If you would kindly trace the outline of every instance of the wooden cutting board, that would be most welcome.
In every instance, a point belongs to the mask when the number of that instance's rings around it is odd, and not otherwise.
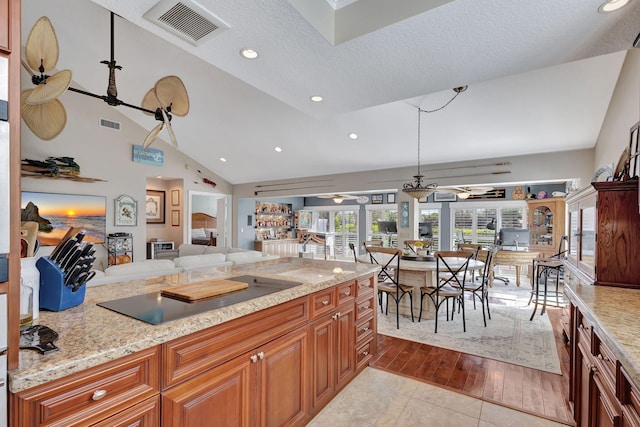
[[[177,286],[164,289],[161,292],[162,295],[190,302],[212,297],[248,288],[248,283],[221,279],[216,280],[210,280],[187,284],[188,285]]]

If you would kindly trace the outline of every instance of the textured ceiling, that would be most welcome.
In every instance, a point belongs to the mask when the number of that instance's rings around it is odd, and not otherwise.
[[[147,21],[142,17],[158,0],[108,0],[49,2],[23,0],[24,37],[39,16],[48,15],[57,30],[61,52],[58,68],[71,68],[76,83],[88,90],[101,93],[106,85],[106,68],[98,62],[108,58],[108,8],[124,18],[116,20],[116,60],[125,68],[116,75],[121,99],[136,104],[159,77],[171,74],[181,76],[190,94],[191,108],[188,116],[174,118],[173,125],[181,150],[234,184],[248,182],[415,165],[416,148],[416,104],[425,109],[437,108],[451,97],[453,87],[468,84],[470,88],[444,110],[423,116],[422,160],[424,164],[593,147],[597,137],[627,48],[631,45],[640,28],[640,1],[636,0],[620,11],[606,15],[596,12],[601,0],[530,1],[456,0],[427,11],[333,45],[288,1],[232,0],[199,0],[199,4],[228,24],[230,28],[197,48]],[[118,109],[147,129],[155,126],[153,120],[135,110]],[[258,50],[260,58],[248,62],[237,53],[246,46]],[[312,104],[308,96],[320,93],[326,101]],[[403,2],[377,2],[401,9]],[[355,142],[346,137],[350,131],[360,135]],[[362,1],[342,6],[339,11],[358,6]],[[362,13],[358,20],[379,19]],[[282,154],[272,150],[280,145]]]

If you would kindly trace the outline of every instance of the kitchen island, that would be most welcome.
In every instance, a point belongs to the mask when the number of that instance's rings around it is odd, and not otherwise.
[[[119,417],[124,425],[139,414],[142,425],[197,425],[200,416],[212,412],[212,404],[221,421],[227,418],[240,425],[253,424],[258,418],[263,425],[280,424],[303,425],[367,364],[375,349],[375,265],[293,258],[288,258],[240,266],[202,270],[151,279],[88,288],[84,304],[61,312],[41,312],[40,322],[59,333],[57,352],[43,356],[29,349],[20,351],[20,368],[9,373],[11,397],[10,415],[15,425],[84,425],[102,422],[109,425],[119,425]],[[155,295],[164,288],[211,279],[222,279],[247,274],[301,284],[259,297],[177,320],[154,325],[111,311],[95,304],[144,294]],[[289,397],[278,402],[270,400],[272,395]]]

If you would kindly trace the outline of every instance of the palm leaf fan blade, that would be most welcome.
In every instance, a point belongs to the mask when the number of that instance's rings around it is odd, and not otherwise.
[[[143,148],[146,148],[153,143],[159,134],[161,132],[164,125],[164,121],[152,129],[145,139],[144,143],[143,144]]]
[[[178,148],[178,144],[177,139],[174,132],[173,132],[171,124],[166,113],[164,109],[160,111],[162,111],[162,115],[165,123],[167,127],[167,130],[169,134],[171,141],[176,148]]]
[[[141,105],[144,109],[148,110],[155,111],[159,108],[163,108],[155,93],[154,87],[147,92],[143,98]],[[143,111],[145,114],[153,116],[155,114],[145,111]]]
[[[57,38],[54,28],[50,21],[47,17],[41,17],[34,25],[31,30],[27,39],[25,47],[25,54],[27,63],[32,70],[39,70],[42,64],[45,72],[54,69],[57,63],[59,54],[59,50]]]
[[[166,76],[157,81],[154,88],[156,96],[162,108],[164,109],[171,106],[171,113],[180,116],[185,116],[189,111],[189,98],[185,87],[181,79],[176,76]]]
[[[25,99],[25,103],[31,105],[40,105],[54,100],[67,90],[70,85],[72,77],[72,74],[70,70],[63,70],[47,78],[46,84],[41,84],[35,87],[28,97]]]
[[[21,96],[21,115],[26,125],[37,137],[43,140],[51,140],[60,134],[65,127],[67,118],[66,111],[62,103],[58,100],[54,100],[45,104],[35,105],[28,105],[25,101],[33,90],[24,90]]]

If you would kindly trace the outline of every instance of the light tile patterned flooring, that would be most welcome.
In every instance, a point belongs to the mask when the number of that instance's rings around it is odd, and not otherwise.
[[[533,416],[438,387],[373,368],[368,367],[349,384],[307,425],[311,427],[343,427],[394,426],[409,427],[413,426],[454,427],[472,426],[477,427],[562,427],[562,424]]]

